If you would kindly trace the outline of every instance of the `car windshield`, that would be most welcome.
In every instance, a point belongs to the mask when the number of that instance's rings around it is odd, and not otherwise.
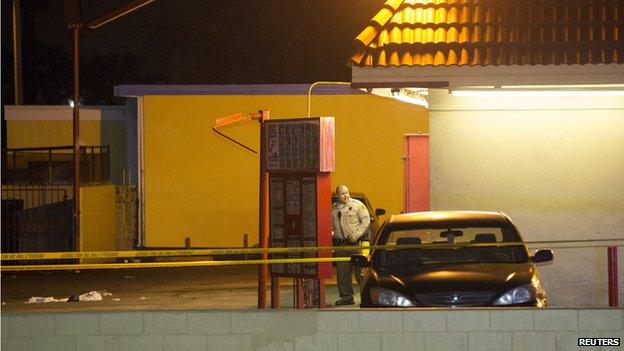
[[[478,227],[458,227],[399,229],[384,232],[385,243],[379,242],[378,245],[389,244],[397,244],[397,249],[388,249],[376,252],[376,262],[381,266],[395,266],[418,265],[449,263],[516,263],[525,262],[529,259],[524,245],[505,245],[504,242],[517,242],[521,240],[515,233],[511,233],[500,227],[488,226]],[[422,247],[401,248],[402,245],[418,245],[422,243]],[[465,246],[452,246],[452,244],[465,244]]]

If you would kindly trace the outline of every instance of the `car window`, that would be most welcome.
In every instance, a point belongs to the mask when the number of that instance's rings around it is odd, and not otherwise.
[[[486,226],[473,227],[398,229],[387,232],[385,243],[380,241],[377,245],[394,244],[399,246],[395,249],[387,249],[375,253],[374,261],[381,266],[402,266],[406,267],[431,264],[452,263],[516,263],[525,262],[529,259],[524,245],[494,245],[503,242],[516,240],[505,240],[504,229],[500,227]],[[458,243],[479,244],[474,246],[458,247],[445,247],[446,245]],[[419,244],[422,246],[401,249],[401,245]]]
[[[501,228],[497,227],[470,227],[468,228],[459,228],[455,229],[451,228],[439,229],[430,228],[401,230],[393,231],[387,239],[387,244],[396,244],[398,238],[419,238],[422,244],[431,243],[446,243],[451,242],[458,243],[481,242],[503,242],[503,234]]]

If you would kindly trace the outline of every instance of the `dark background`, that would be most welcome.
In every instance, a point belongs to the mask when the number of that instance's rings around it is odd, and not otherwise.
[[[81,93],[83,105],[124,103],[121,99],[113,97],[113,86],[121,84],[233,84],[258,83],[310,83],[321,80],[350,81],[350,69],[347,64],[352,52],[354,38],[366,27],[372,17],[382,8],[384,0],[157,0],[140,9],[94,30],[84,29],[81,33]],[[67,26],[64,0],[21,0],[24,104],[67,104],[71,94],[71,33]],[[2,104],[14,104],[11,0],[2,0]],[[82,0],[83,23],[88,23],[132,1],[130,0]]]

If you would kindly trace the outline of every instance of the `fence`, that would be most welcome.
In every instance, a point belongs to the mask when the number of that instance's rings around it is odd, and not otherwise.
[[[2,252],[31,252],[68,251],[73,250],[73,208],[71,188],[74,180],[73,153],[73,146],[18,148],[4,149],[2,153]],[[110,182],[110,154],[108,146],[81,146],[80,151],[81,184],[93,184]]]
[[[116,186],[115,190],[116,194],[115,198],[116,216],[116,244],[117,250],[128,250],[136,247],[136,242],[138,234],[137,231],[137,188],[134,186]]]
[[[58,251],[70,251],[73,247],[72,222],[73,204],[68,196],[71,192],[69,187],[41,185],[16,185],[8,184],[2,186],[2,235],[2,252],[35,252]]]

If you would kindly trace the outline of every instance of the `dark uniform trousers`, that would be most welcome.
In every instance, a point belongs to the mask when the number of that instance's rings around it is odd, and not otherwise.
[[[352,266],[351,261],[347,261],[343,262],[336,262],[337,270],[337,281],[340,298],[344,300],[349,300],[353,299],[354,293],[351,275],[354,274],[359,288],[361,288],[361,284],[363,279],[361,267]],[[349,257],[353,255],[359,254],[359,250],[353,251],[335,251],[335,257]],[[348,244],[341,240],[334,239],[334,246],[354,246],[360,244],[358,243]]]

